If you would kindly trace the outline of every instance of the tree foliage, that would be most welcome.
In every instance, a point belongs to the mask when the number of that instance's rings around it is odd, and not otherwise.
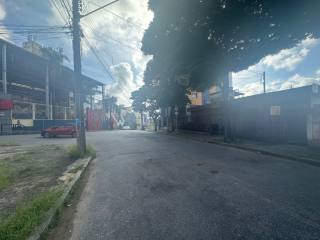
[[[156,79],[161,82],[172,82],[187,78],[189,86],[195,89],[207,87],[213,83],[220,80],[222,76],[226,76],[226,71],[237,71],[245,68],[255,63],[264,56],[292,46],[300,41],[308,35],[319,36],[320,29],[317,25],[320,21],[320,0],[283,0],[279,1],[265,0],[150,0],[150,7],[155,13],[154,20],[144,36],[143,45],[144,52],[154,56],[153,60],[149,63],[145,75],[145,83],[149,84]]]

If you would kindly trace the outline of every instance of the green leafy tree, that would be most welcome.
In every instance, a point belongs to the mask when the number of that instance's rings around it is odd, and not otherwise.
[[[320,18],[318,11],[320,7],[320,1],[314,0],[283,0],[279,1],[259,0],[204,0],[198,1],[174,0],[150,0],[150,7],[155,13],[154,20],[144,36],[143,47],[144,52],[155,56],[145,76],[146,82],[158,78],[165,81],[174,77],[179,78],[183,76],[188,79],[188,85],[194,89],[202,89],[226,77],[228,71],[237,71],[245,68],[255,63],[264,56],[292,46],[296,44],[308,35],[319,36],[320,29],[318,25]]]
[[[131,99],[133,100],[132,105],[134,111],[140,113],[141,121],[141,130],[144,130],[143,117],[143,113],[146,111],[147,107],[146,105],[147,101],[147,94],[146,87],[141,87],[141,88],[133,92],[132,93]]]

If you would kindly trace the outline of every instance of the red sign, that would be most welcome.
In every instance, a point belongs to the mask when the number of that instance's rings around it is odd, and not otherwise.
[[[13,108],[13,104],[12,100],[6,99],[0,99],[0,110],[8,110]]]

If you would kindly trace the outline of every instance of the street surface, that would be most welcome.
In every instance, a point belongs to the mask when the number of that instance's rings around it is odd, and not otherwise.
[[[95,132],[94,137],[88,137],[98,151],[97,159],[92,164],[92,171],[78,206],[78,211],[74,220],[73,240],[88,239],[144,239],[148,240],[165,239],[289,239],[320,239],[320,168],[300,163],[257,154],[250,152],[153,133],[136,131]]]
[[[80,199],[74,221],[71,240],[119,239],[137,239],[141,240],[174,239],[290,239],[320,239],[320,168],[297,162],[258,154],[251,152],[154,133],[137,131],[110,131],[106,132],[87,133],[88,142],[98,150],[97,157],[91,164],[91,171],[87,183]],[[28,142],[34,144],[60,143],[66,145],[76,141],[68,138],[54,139],[42,139],[32,134],[27,141],[27,136],[13,136],[12,142]],[[0,137],[0,143],[5,141]]]

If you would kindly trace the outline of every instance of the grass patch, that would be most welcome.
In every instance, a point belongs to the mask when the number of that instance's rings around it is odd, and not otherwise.
[[[21,179],[21,178],[30,176],[37,170],[37,166],[34,165],[32,161],[32,157],[30,153],[20,153],[7,158],[1,159],[0,166],[0,191],[4,190],[5,189],[16,182],[17,179]]]
[[[76,173],[84,168],[84,167],[85,166],[82,165],[78,166],[70,170],[69,173]]]
[[[18,146],[20,145],[12,142],[8,142],[6,143],[0,143],[0,147],[11,147]]]
[[[96,157],[96,152],[94,148],[92,146],[88,145],[86,149],[85,153],[81,153],[77,147],[76,145],[73,145],[68,148],[68,154],[70,159],[73,160],[74,160],[86,157]]]
[[[12,158],[13,161],[21,162],[30,161],[32,160],[32,154],[34,154],[33,152],[29,151],[25,153],[23,153],[15,154]]]
[[[0,223],[0,240],[20,240],[25,239],[31,234],[35,227],[39,225],[42,221],[49,209],[54,205],[58,198],[62,195],[63,191],[61,190],[54,190],[46,192],[38,196],[29,202],[25,205],[16,209],[15,213]]]
[[[7,165],[3,164],[0,164],[0,191],[9,186],[11,182],[10,179],[10,169]]]

